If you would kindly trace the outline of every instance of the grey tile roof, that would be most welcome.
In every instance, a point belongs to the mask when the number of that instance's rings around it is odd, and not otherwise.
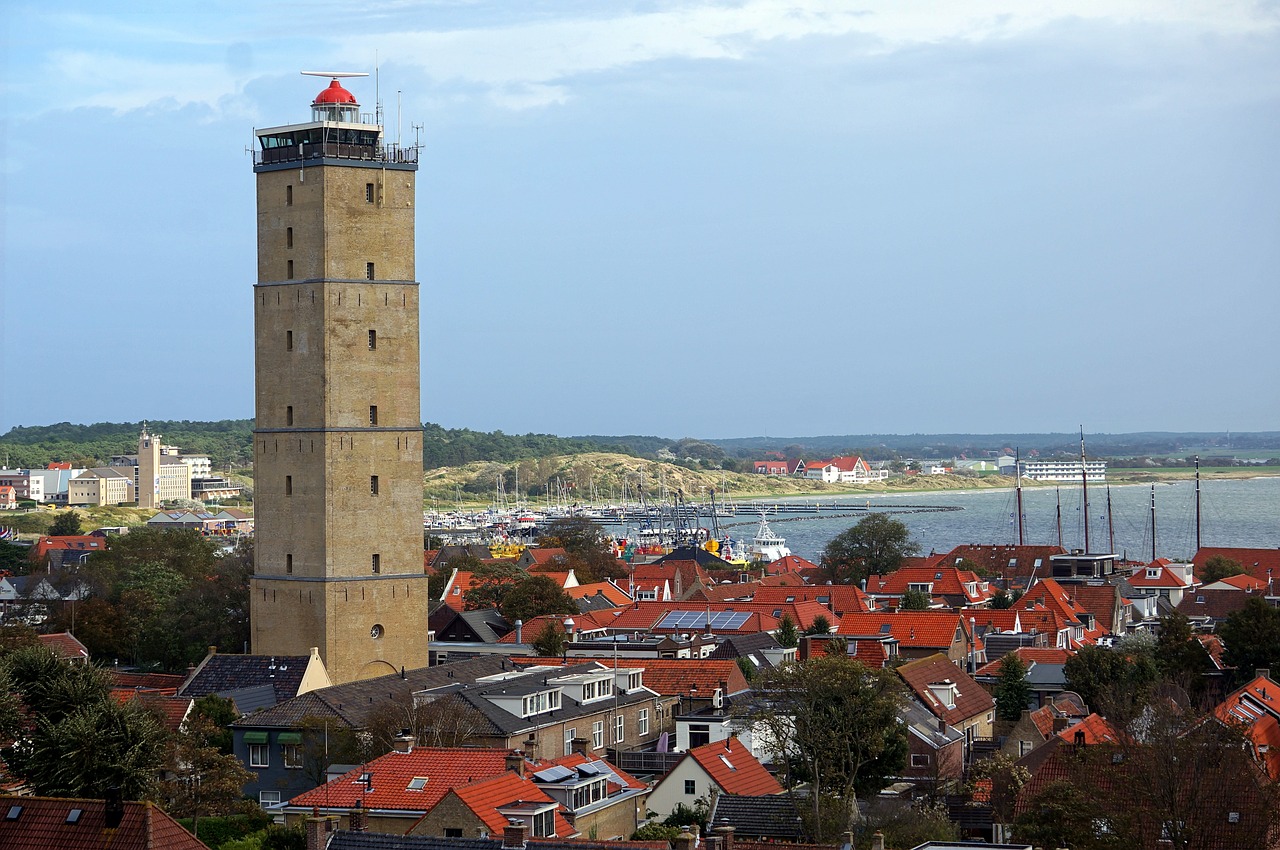
[[[712,826],[734,826],[736,838],[746,840],[759,838],[792,841],[802,841],[803,837],[801,818],[790,796],[785,794],[751,797],[724,794],[718,796],[708,819]]]
[[[274,707],[263,710],[232,725],[241,728],[296,728],[305,717],[335,718],[352,728],[365,728],[372,713],[389,702],[401,703],[408,700],[414,692],[444,687],[453,684],[472,682],[478,677],[499,673],[511,666],[504,657],[484,656],[478,658],[408,671],[403,676],[395,674],[323,688],[283,701]]]
[[[487,838],[444,838],[425,836],[396,835],[368,832],[337,831],[333,833],[327,846],[327,850],[499,850],[502,845],[501,839]]]
[[[778,648],[780,645],[772,634],[765,632],[747,634],[726,636],[716,648],[709,657],[715,659],[734,659],[747,656],[754,653],[763,662],[768,662],[759,654],[761,650]]]
[[[306,656],[235,655],[215,653],[207,658],[184,685],[178,690],[178,695],[198,698],[213,694],[222,694],[252,686],[270,684],[275,692],[275,702],[282,702],[296,696],[310,659]]]

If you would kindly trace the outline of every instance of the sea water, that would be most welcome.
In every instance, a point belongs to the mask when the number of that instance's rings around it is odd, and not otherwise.
[[[922,554],[947,551],[962,544],[1017,544],[1016,492],[1002,489],[827,497],[794,497],[784,501],[829,502],[893,511],[894,506],[920,505],[955,506],[962,510],[927,513],[903,513],[894,515],[908,527]],[[1280,547],[1280,476],[1276,477],[1201,481],[1201,542],[1206,547]],[[1109,488],[1110,512],[1108,516],[1108,487],[1102,484],[1089,485],[1089,551],[1098,553],[1110,550],[1114,533],[1114,551],[1135,560],[1151,558],[1151,485],[1138,484],[1113,485]],[[1059,499],[1063,545],[1067,549],[1085,548],[1083,498],[1078,484],[1058,487],[1023,487],[1024,542],[1029,545],[1058,545]],[[1174,560],[1189,559],[1196,550],[1195,482],[1191,481],[1154,484],[1156,555]],[[784,514],[768,517],[771,525],[794,554],[817,562],[828,541],[857,522],[858,517],[830,518]],[[738,517],[720,520],[734,540],[750,540],[760,520],[740,500]]]

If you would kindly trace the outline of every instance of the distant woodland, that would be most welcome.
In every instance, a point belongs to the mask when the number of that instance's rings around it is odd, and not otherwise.
[[[1005,448],[1019,448],[1025,457],[1033,450],[1044,456],[1077,454],[1080,437],[1070,433],[973,435],[967,434],[862,435],[707,439],[593,435],[570,437],[531,433],[522,435],[447,428],[428,422],[423,425],[423,459],[426,470],[453,467],[479,461],[500,463],[592,452],[610,452],[677,462],[696,461],[700,467],[749,471],[746,461],[772,452],[791,457],[817,457],[857,453],[872,461],[922,457],[976,457]],[[0,437],[0,463],[10,467],[42,467],[51,461],[69,461],[78,466],[102,465],[113,455],[134,452],[143,422],[79,424],[16,427]],[[1087,435],[1090,456],[1134,459],[1133,466],[1149,465],[1149,457],[1171,458],[1192,450],[1217,461],[1241,452],[1280,451],[1280,432],[1231,433],[1147,433]],[[251,462],[252,419],[205,422],[183,420],[147,422],[148,429],[187,452],[209,455],[216,469],[243,468]]]

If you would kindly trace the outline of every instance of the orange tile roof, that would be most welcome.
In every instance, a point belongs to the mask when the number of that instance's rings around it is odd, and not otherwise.
[[[754,601],[761,604],[774,605],[785,602],[816,602],[826,605],[835,613],[842,614],[849,612],[867,612],[871,610],[865,595],[858,587],[851,585],[806,585],[798,587],[761,587],[756,593]]]
[[[969,605],[982,602],[991,597],[993,592],[985,580],[972,571],[958,569],[953,566],[940,565],[932,567],[903,567],[885,576],[873,575],[868,578],[867,593],[871,595],[904,595],[911,584],[932,584],[932,596],[961,596]],[[974,592],[968,591],[971,585]]]
[[[969,718],[992,711],[995,704],[990,694],[945,655],[939,653],[907,663],[897,668],[897,672],[929,711],[949,724],[958,725]],[[955,703],[949,707],[937,698],[929,686],[951,681],[956,687]]]
[[[688,602],[704,601],[713,602],[747,601],[753,599],[759,586],[759,582],[752,581],[748,582],[720,583],[708,586],[700,585],[687,595],[683,601]]]
[[[771,574],[801,573],[805,571],[818,569],[818,565],[797,555],[789,555],[769,563],[767,566]]]
[[[65,536],[41,536],[28,553],[29,558],[38,561],[43,561],[47,553],[52,550],[80,550],[89,552],[98,551],[104,551],[107,547],[106,541],[102,538],[89,535],[69,535]]]
[[[1266,587],[1266,582],[1247,573],[1244,573],[1222,579],[1216,583],[1226,584],[1241,590],[1252,591],[1259,590]]]
[[[546,548],[534,547],[525,548],[525,552],[536,565],[543,565],[557,561],[564,562],[568,557],[568,553],[564,548],[556,547],[548,547]]]
[[[365,808],[424,813],[432,808],[454,787],[508,773],[505,759],[512,751],[501,748],[443,748],[414,746],[408,753],[390,752],[325,784],[297,796],[289,801],[289,806],[348,809],[361,800]],[[428,780],[420,790],[409,790],[408,786],[415,777],[424,777]],[[367,789],[360,777],[366,772],[372,774],[372,790]]]
[[[720,787],[724,793],[746,796],[763,796],[782,793],[783,789],[777,781],[736,737],[726,739],[690,749],[686,755],[695,761]]]
[[[123,818],[118,827],[107,829],[105,818],[105,800],[68,798],[14,797],[0,797],[0,807],[6,813],[16,810],[15,818],[0,817],[0,846],[8,850],[98,850],[108,846],[113,850],[149,850],[156,847],[171,850],[208,850],[207,846],[182,827],[170,816],[152,803],[124,802]],[[68,823],[70,813],[77,810],[81,813],[75,823]]]
[[[889,612],[854,613],[842,616],[838,635],[873,636],[890,633],[903,648],[925,648],[948,649],[955,643],[966,639],[960,613],[944,611],[893,611]]]
[[[574,600],[600,595],[616,606],[622,606],[630,604],[633,600],[626,592],[612,582],[604,581],[578,585],[565,590]]]
[[[186,680],[186,675],[154,673],[144,673],[110,670],[110,675],[116,688],[135,688],[156,689],[179,688]]]
[[[609,628],[621,631],[643,631],[661,634],[693,631],[689,627],[658,630],[657,626],[668,613],[675,611],[744,611],[751,615],[737,630],[718,629],[717,634],[748,634],[777,629],[778,620],[765,609],[752,603],[714,603],[637,602],[622,610]]]
[[[62,660],[86,661],[89,657],[89,653],[86,647],[69,632],[37,635],[42,645],[55,651]]]
[[[491,835],[500,837],[508,823],[508,818],[497,810],[518,802],[547,804],[555,802],[528,777],[523,778],[510,771],[499,776],[480,780],[454,788],[451,792],[484,823]],[[554,817],[556,837],[569,837],[579,834],[564,818],[562,806],[557,805]]]
[[[784,572],[774,575],[768,575],[760,580],[761,587],[789,587],[804,586],[804,580],[798,573]]]
[[[549,621],[557,631],[563,633],[564,629],[563,625],[566,617],[573,619],[575,632],[581,635],[598,636],[608,628],[613,626],[620,612],[629,609],[611,608],[566,615],[562,614],[536,616],[522,625],[522,636],[526,644],[536,638]],[[516,631],[513,629],[497,641],[501,643],[516,643]]]
[[[1109,743],[1116,744],[1121,742],[1122,736],[1106,719],[1094,712],[1078,723],[1068,727],[1058,733],[1058,737],[1067,743],[1074,744],[1083,737],[1083,742],[1087,745],[1095,745],[1103,743]]]
[[[728,686],[726,694],[733,694],[748,690],[750,686],[737,663],[726,659],[647,659],[622,660],[617,663],[623,667],[644,668],[643,685],[664,696],[689,695],[691,685],[696,685],[700,694],[709,697],[723,680]],[[609,666],[613,666],[611,659],[592,659]]]
[[[1280,583],[1280,548],[1207,547],[1198,550],[1192,560],[1197,576],[1203,568],[1206,562],[1214,556],[1222,556],[1241,564],[1247,573],[1265,582],[1270,576]]]

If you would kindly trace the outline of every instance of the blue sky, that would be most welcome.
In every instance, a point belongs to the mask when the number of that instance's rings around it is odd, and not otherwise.
[[[466,0],[278,3],[16,3],[3,15],[3,355],[0,430],[15,424],[252,416],[253,175],[246,151],[253,127],[300,122],[325,81],[299,76],[299,69],[372,70],[377,55],[389,135],[420,133],[417,242],[422,297],[423,419],[448,426],[561,433],[648,433],[710,437],[882,432],[1212,430],[1280,430],[1280,284],[1280,3],[1154,0],[931,2],[470,2]],[[349,84],[363,105],[373,101],[372,79]]]

